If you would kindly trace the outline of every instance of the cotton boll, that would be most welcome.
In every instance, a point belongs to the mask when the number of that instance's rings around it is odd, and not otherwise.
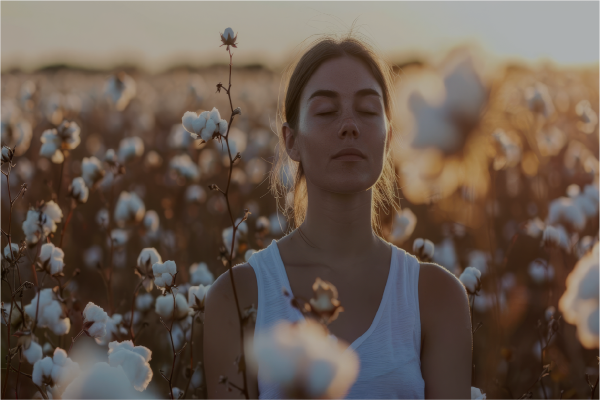
[[[47,215],[50,219],[56,223],[60,223],[63,217],[63,215],[62,211],[58,205],[52,200],[47,202],[46,202],[42,208],[43,213]]]
[[[144,391],[147,387],[152,378],[153,373],[149,363],[152,354],[151,350],[143,346],[134,346],[132,340],[127,340],[120,343],[115,341],[109,343],[109,349],[108,354],[109,364],[113,367],[121,366],[125,372],[126,375],[137,391]]]
[[[145,206],[143,202],[136,193],[124,191],[120,193],[119,198],[115,207],[114,216],[115,221],[119,227],[123,227],[128,222],[138,223],[142,220],[145,214]]]
[[[152,269],[154,276],[154,282],[157,287],[162,288],[168,288],[172,286],[177,272],[177,268],[175,262],[171,260],[168,260],[163,263],[157,262],[152,265]]]
[[[577,326],[577,335],[580,341],[585,348],[590,349],[598,348],[600,324],[599,317],[599,295],[600,291],[599,278],[599,243],[596,242],[592,250],[584,255],[577,263],[567,277],[566,283],[567,289],[559,301],[559,309],[563,314],[564,320],[569,323]]]
[[[12,243],[11,247],[7,244],[3,252],[4,257],[7,261],[12,262],[18,257],[19,251],[19,245],[15,243]],[[12,253],[11,251],[10,249],[12,249]]]
[[[435,246],[430,240],[421,238],[417,238],[413,243],[413,252],[418,256],[420,260],[424,261],[428,261],[432,259],[435,251]]]
[[[39,360],[42,358],[43,354],[42,347],[36,342],[32,340],[30,343],[29,348],[23,350],[23,354],[29,363],[33,365]]]
[[[550,281],[554,276],[554,268],[545,260],[541,258],[537,258],[530,263],[528,269],[528,273],[535,283],[540,284],[546,281]]]
[[[586,216],[580,207],[576,204],[572,198],[565,197],[561,197],[550,202],[547,220],[547,224],[551,225],[560,223],[571,228],[576,231],[582,231],[586,224]]]
[[[220,135],[225,136],[227,132],[228,126],[228,124],[226,120],[220,120],[219,123],[218,130]]]
[[[204,261],[199,263],[195,263],[191,265],[189,269],[190,275],[191,285],[202,285],[206,286],[212,284],[214,281],[214,277],[208,268],[208,266]]]
[[[144,312],[145,312],[151,309],[151,308],[154,303],[154,297],[149,293],[143,293],[145,294],[138,295],[136,299],[136,307],[139,311]]]
[[[212,120],[213,121],[215,125],[219,123],[221,119],[220,114],[217,108],[216,107],[212,107],[214,108],[210,111],[210,120]]]
[[[197,113],[188,111],[189,112],[185,112],[182,118],[182,124],[185,130],[190,133],[199,133],[199,131],[195,129],[194,128],[193,124],[198,118],[198,117]]]
[[[174,387],[172,388],[173,394],[174,399],[178,399],[183,396],[184,392],[184,391],[176,387]]]
[[[95,183],[102,179],[105,174],[101,161],[97,157],[91,156],[93,157],[84,157],[82,161],[81,168],[81,174],[83,179],[85,183],[88,187],[92,187]]]
[[[89,190],[84,181],[82,177],[74,178],[68,190],[69,194],[79,203],[86,203],[89,195]]]
[[[35,295],[31,303],[24,308],[25,313],[34,320],[35,318],[38,296],[39,295],[40,297],[38,313],[38,327],[48,327],[57,335],[62,335],[68,333],[70,329],[70,319],[66,317],[66,313],[61,304],[56,300],[55,295],[50,288],[41,289],[40,293]]]
[[[137,259],[137,266],[140,267],[151,266],[156,263],[162,263],[162,259],[160,255],[156,249],[152,247],[153,248],[146,248],[142,249]]]
[[[486,394],[482,392],[482,390],[478,388],[474,387],[471,387],[471,399],[474,400],[486,399]]]
[[[84,329],[90,337],[102,337],[106,335],[106,324],[108,319],[108,315],[104,310],[93,303],[89,301],[83,312],[84,320]]]
[[[98,211],[96,215],[96,223],[101,227],[106,228],[108,225],[109,217],[108,210],[104,208]]]
[[[47,243],[41,246],[39,258],[43,265],[45,270],[51,275],[62,273],[64,266],[64,254],[63,250],[55,246],[51,243]]]
[[[65,390],[63,394],[64,399],[121,398],[156,398],[146,391],[142,396],[134,388],[122,366],[112,367],[107,363],[103,362],[98,362],[88,369],[82,372]]]
[[[123,319],[122,314],[116,313],[107,318],[106,325],[106,334],[103,336],[95,338],[96,343],[103,346],[110,342],[115,337],[117,332],[123,329],[122,323]]]
[[[459,278],[467,290],[471,294],[475,294],[479,289],[481,284],[480,283],[481,272],[477,269],[473,267],[467,267],[460,276]]]
[[[198,185],[190,185],[186,190],[186,192],[185,197],[187,202],[194,203],[203,203],[206,199],[206,193],[204,189],[200,186]]]
[[[390,240],[395,243],[401,243],[410,237],[414,231],[417,222],[415,214],[411,210],[407,208],[396,214],[394,220],[392,232],[390,236]]]
[[[76,378],[79,373],[79,364],[71,360],[63,349],[57,348],[53,352],[53,357],[45,357],[34,364],[32,375],[32,379],[35,384],[41,387],[45,382],[50,386],[54,386],[55,394],[59,394],[65,388]]]
[[[320,324],[311,320],[307,320],[294,324],[286,321],[280,322],[270,329],[260,334],[255,335],[253,343],[249,343],[249,366],[258,371],[260,378],[273,383],[280,387],[288,395],[295,393],[305,393],[306,397],[321,398],[343,398],[346,394],[358,376],[359,366],[359,359],[355,352],[345,347],[343,342],[332,338],[328,335]]]
[[[33,367],[32,375],[32,379],[33,383],[41,387],[44,382],[50,382],[51,378],[52,370],[53,365],[54,365],[51,357],[44,357],[43,359],[36,362]]]
[[[160,316],[166,319],[169,319],[173,317],[173,309],[174,303],[172,295],[167,295],[163,296],[159,296],[156,300],[155,305],[155,312]],[[190,310],[188,306],[188,302],[182,294],[178,293],[175,297],[175,310],[174,319],[176,320],[184,318],[188,315]]]
[[[125,163],[143,155],[144,151],[144,143],[140,137],[134,136],[133,137],[125,138],[121,140],[118,151],[118,157],[121,162]]]

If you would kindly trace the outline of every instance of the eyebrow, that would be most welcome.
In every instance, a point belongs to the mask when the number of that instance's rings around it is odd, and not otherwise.
[[[334,91],[330,90],[321,89],[314,92],[308,99],[308,101],[315,97],[321,96],[325,97],[334,98],[338,97],[338,93]],[[359,90],[354,95],[362,97],[364,96],[373,95],[380,97],[382,96],[375,90],[371,88],[367,88]]]

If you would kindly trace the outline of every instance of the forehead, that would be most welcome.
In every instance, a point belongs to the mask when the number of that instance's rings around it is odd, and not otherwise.
[[[331,59],[326,61],[320,65],[310,78],[303,90],[302,97],[302,102],[307,102],[310,96],[314,91],[323,89],[338,92],[342,97],[347,96],[352,96],[356,91],[367,88],[373,89],[383,96],[382,89],[377,81],[364,63],[353,57],[347,56]]]

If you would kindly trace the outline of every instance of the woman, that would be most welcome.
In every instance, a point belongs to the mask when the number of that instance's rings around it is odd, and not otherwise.
[[[415,257],[378,236],[377,210],[393,203],[395,179],[391,155],[393,95],[391,73],[388,66],[362,41],[349,37],[342,40],[321,39],[304,54],[293,70],[286,92],[284,115],[285,121],[281,128],[279,153],[271,178],[272,189],[277,196],[284,187],[280,177],[286,162],[294,171],[294,201],[287,214],[297,229],[252,256],[248,262],[232,268],[241,309],[258,304],[257,326],[246,326],[245,337],[281,319],[296,320],[302,318],[280,291],[283,286],[297,298],[312,298],[312,285],[318,277],[335,285],[344,310],[329,326],[330,332],[353,347],[360,359],[360,373],[347,398],[470,398],[472,339],[467,293],[459,280],[437,264],[419,262]],[[241,387],[242,377],[233,361],[241,353],[238,317],[229,272],[220,276],[212,286],[206,301],[204,353],[208,398],[240,398],[240,394],[217,382],[222,374]],[[276,388],[260,381],[248,371],[248,385],[250,398],[277,398],[282,396]]]

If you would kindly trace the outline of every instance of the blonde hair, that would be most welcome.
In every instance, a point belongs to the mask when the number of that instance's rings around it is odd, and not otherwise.
[[[352,56],[364,63],[380,85],[383,93],[384,107],[390,133],[387,139],[382,173],[373,188],[372,217],[372,229],[381,237],[380,212],[387,212],[389,204],[397,211],[400,207],[397,201],[396,189],[397,175],[394,168],[391,142],[396,136],[391,117],[395,108],[394,73],[390,65],[363,40],[355,37],[351,33],[340,39],[327,35],[314,41],[308,50],[304,52],[300,59],[289,65],[283,76],[286,82],[283,110],[278,112],[279,120],[288,123],[292,129],[296,130],[298,121],[301,94],[309,79],[322,63],[328,60],[345,56]],[[275,157],[269,177],[270,189],[277,201],[278,207],[287,219],[289,232],[302,224],[306,216],[308,197],[305,175],[301,163],[292,160],[287,153],[281,125],[277,125],[277,133],[279,140],[275,150]],[[293,190],[293,203],[288,202],[288,193]]]

